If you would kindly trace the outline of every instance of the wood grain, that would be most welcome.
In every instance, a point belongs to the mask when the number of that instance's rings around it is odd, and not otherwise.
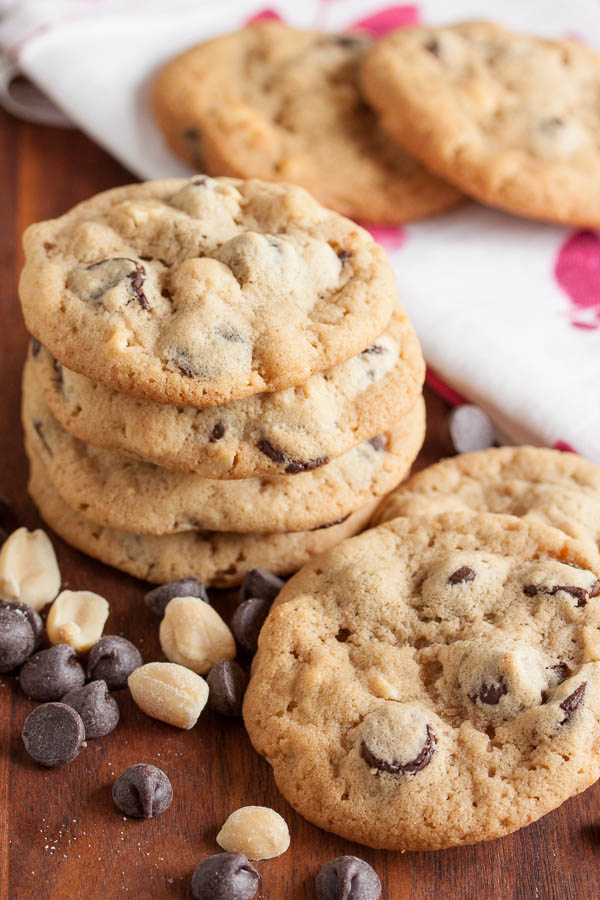
[[[33,705],[20,693],[15,678],[2,677],[0,687],[0,900],[80,900],[188,898],[191,871],[204,856],[217,851],[214,836],[229,812],[249,803],[271,806],[283,814],[291,827],[292,847],[282,858],[260,864],[263,900],[308,900],[313,897],[313,877],[325,860],[342,853],[358,853],[379,871],[387,900],[439,900],[532,900],[590,900],[600,897],[598,869],[600,846],[597,823],[600,794],[597,786],[518,834],[497,841],[438,853],[390,853],[365,850],[314,828],[294,813],[276,791],[268,765],[253,752],[241,723],[226,721],[206,712],[192,732],[181,732],[146,717],[137,710],[125,690],[118,694],[123,719],[117,731],[101,741],[92,742],[73,764],[56,771],[45,771],[28,760],[20,741],[21,725]],[[26,493],[26,468],[19,419],[20,370],[24,359],[27,339],[17,303],[17,279],[21,262],[20,233],[32,220],[57,215],[94,192],[132,180],[126,171],[80,133],[24,125],[0,113],[1,289],[0,489],[10,498],[24,524],[35,527],[40,521]],[[65,587],[91,589],[107,597],[112,607],[107,632],[126,635],[139,646],[146,660],[160,659],[156,623],[140,603],[146,586],[76,552],[55,537]],[[112,805],[110,793],[115,776],[130,764],[143,761],[163,767],[171,777],[176,797],[168,813],[152,821],[123,820]],[[445,405],[428,393],[429,434],[418,464],[422,466],[450,452],[445,423]],[[226,617],[232,611],[233,595],[222,593],[214,602]]]

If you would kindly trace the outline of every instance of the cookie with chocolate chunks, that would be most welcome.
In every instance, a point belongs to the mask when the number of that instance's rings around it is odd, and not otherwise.
[[[499,837],[534,821],[600,777],[600,759],[595,750],[600,738],[600,562],[597,553],[548,525],[511,516],[455,512],[426,517],[400,517],[346,541],[307,565],[281,589],[263,626],[242,711],[253,746],[270,761],[277,786],[294,808],[310,821],[345,838],[379,848],[431,850]]]

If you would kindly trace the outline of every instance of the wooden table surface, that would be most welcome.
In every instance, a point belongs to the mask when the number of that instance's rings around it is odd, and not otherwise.
[[[0,677],[0,900],[116,900],[120,898],[190,898],[190,874],[200,860],[218,850],[214,835],[230,812],[246,804],[270,805],[290,823],[291,847],[281,858],[257,864],[263,876],[261,897],[267,900],[307,900],[314,897],[313,878],[322,864],[341,853],[357,853],[369,861],[381,876],[385,900],[448,898],[455,900],[531,900],[591,900],[600,897],[599,788],[595,787],[519,833],[500,840],[441,852],[399,854],[363,849],[317,829],[295,814],[276,790],[268,764],[253,751],[241,722],[221,719],[206,711],[193,731],[183,732],[146,717],[136,708],[125,689],[117,695],[122,717],[118,729],[106,738],[91,743],[72,764],[53,771],[36,766],[24,753],[19,732],[33,704],[20,693],[16,678]],[[0,258],[1,262],[0,489],[10,499],[23,524],[36,528],[41,522],[26,492],[27,463],[24,456],[19,416],[20,376],[28,341],[17,302],[17,281],[21,263],[20,234],[30,222],[60,214],[92,193],[133,180],[129,174],[81,133],[26,125],[0,113]],[[146,585],[79,554],[53,535],[65,588],[94,590],[109,599],[111,612],[105,633],[124,634],[140,648],[146,662],[161,658],[156,621],[141,603]],[[174,801],[168,813],[149,821],[123,820],[111,802],[111,786],[118,772],[137,762],[154,763],[169,773],[174,789]],[[418,463],[422,466],[450,452],[445,423],[446,407],[436,396],[428,394],[428,438]],[[215,593],[215,604],[227,618],[235,596]]]

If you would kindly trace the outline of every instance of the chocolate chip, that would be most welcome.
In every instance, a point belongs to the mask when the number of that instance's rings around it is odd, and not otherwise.
[[[61,365],[59,361],[55,359],[53,362],[53,366],[55,373],[55,378],[58,390],[62,393],[64,385],[63,370]]]
[[[38,707],[31,712],[25,721],[22,732],[22,738],[27,752],[36,762],[48,767],[53,767],[70,762],[76,758],[85,745],[85,728],[79,713],[66,704],[55,702],[49,702]]]
[[[570,667],[564,662],[560,662],[550,667],[557,675],[557,684],[560,684],[568,678],[572,673]]]
[[[554,134],[564,126],[565,122],[560,116],[549,116],[540,120],[539,125],[540,130],[545,133],[550,135]]]
[[[105,681],[97,680],[69,692],[63,697],[61,702],[75,709],[79,714],[84,724],[86,739],[96,739],[104,736],[115,730],[120,718],[119,706],[109,692]]]
[[[337,254],[339,260],[343,263],[348,259],[351,257],[351,252],[347,250],[340,250]]]
[[[162,617],[166,607],[170,600],[176,597],[186,597],[188,596],[197,597],[208,603],[210,602],[208,596],[205,586],[197,577],[191,575],[159,586],[146,593],[144,600],[147,607],[156,615]]]
[[[23,616],[27,619],[34,636],[34,651],[39,646],[43,633],[43,622],[38,612],[27,604],[17,601],[2,601],[0,608],[6,607],[19,612]]]
[[[289,474],[295,474],[306,471],[311,471],[324,465],[329,462],[329,458],[326,456],[310,459],[305,461],[303,460],[293,460],[289,462],[284,471]]]
[[[252,900],[255,896],[260,880],[260,876],[256,869],[252,866],[245,855],[240,853],[220,853],[209,857],[197,866],[193,874],[191,887],[193,900]]]
[[[209,688],[208,706],[219,714],[230,717],[238,717],[242,715],[242,707],[244,696],[248,683],[248,676],[239,664],[230,659],[222,659],[215,664],[206,678]]]
[[[208,183],[208,178],[205,176],[196,176],[191,179],[190,184],[194,186],[206,187]],[[198,134],[196,131],[196,135]]]
[[[89,657],[87,671],[88,679],[94,681],[98,680],[106,682],[109,689],[116,690],[126,686],[129,675],[136,669],[143,665],[143,659],[138,649],[129,641],[122,637],[114,635],[105,635],[92,648]]]
[[[31,338],[31,351],[33,357],[37,357],[41,349],[41,342],[35,338]]]
[[[145,277],[145,270],[140,266],[136,266],[136,269],[128,276],[132,287],[133,292],[142,308],[146,310],[150,310],[151,306],[142,288]]]
[[[275,447],[266,439],[263,439],[258,442],[258,449],[265,455],[273,461],[277,463],[283,463],[285,460],[285,456],[283,452]]]
[[[198,129],[193,127],[189,127],[184,130],[183,134],[185,139],[191,141],[196,141],[200,138],[200,133]],[[191,182],[194,183],[200,183],[198,182]]]
[[[481,703],[488,705],[498,705],[501,697],[507,694],[508,689],[502,677],[499,677],[497,681],[493,681],[489,684],[483,683],[479,690],[478,697]],[[477,696],[471,696],[470,698],[472,702],[476,702]]]
[[[26,616],[19,609],[12,609],[7,605],[3,604],[0,608],[0,673],[10,672],[21,665],[30,657],[34,650],[35,638],[33,630]]]
[[[355,856],[345,855],[336,858],[327,863],[320,871],[315,880],[316,900],[378,900],[381,896],[381,882],[375,870],[363,860]]]
[[[217,422],[214,427],[208,442],[212,443],[217,442],[224,436],[226,428],[222,422]]]
[[[192,358],[188,351],[181,348],[175,348],[171,354],[171,361],[179,370],[182,374],[190,377],[194,377],[198,375],[198,371],[192,360]]]
[[[373,344],[368,347],[361,352],[361,355],[379,355],[383,354],[387,352],[386,348],[382,346],[377,344]]]
[[[564,725],[568,723],[572,717],[573,713],[578,708],[582,701],[584,696],[587,682],[582,682],[582,684],[572,693],[559,704],[560,708],[565,712],[565,716],[559,724]]]
[[[44,241],[43,246],[47,253],[49,253],[53,250],[56,249],[57,244],[50,242],[45,242]]]
[[[538,594],[544,594],[553,596],[562,591],[568,594],[577,600],[576,607],[584,607],[589,599],[596,597],[600,594],[600,582],[596,580],[588,589],[578,586],[558,585],[548,588],[531,584],[523,586],[523,593],[530,597],[534,597]]]
[[[83,294],[83,298],[87,301],[97,301],[109,290],[125,279],[129,281],[130,287],[133,295],[143,309],[149,310],[151,306],[142,288],[145,278],[145,269],[133,259],[116,257],[100,260],[86,267],[85,271],[92,272],[97,269],[99,270],[100,282],[88,292]]]
[[[257,649],[258,637],[271,606],[271,601],[263,598],[250,598],[239,605],[232,618],[230,626],[236,640],[241,647],[250,653],[255,653]]]
[[[380,771],[396,775],[412,774],[420,771],[428,765],[435,751],[436,738],[431,726],[427,724],[426,729],[426,739],[423,747],[417,756],[412,760],[406,763],[401,763],[396,760],[390,761],[378,758],[370,749],[364,740],[361,747],[363,757],[369,766]]]
[[[436,39],[432,39],[426,42],[424,46],[425,50],[433,55],[438,58],[440,57],[440,47],[439,43]]]
[[[227,323],[223,323],[215,328],[215,334],[223,338],[227,341],[233,343],[244,343],[244,338],[236,328]]]
[[[53,456],[52,450],[45,437],[42,426],[41,422],[37,421],[33,421],[33,426],[39,438],[47,453],[51,456]]]
[[[476,575],[475,571],[470,567],[466,566],[462,566],[454,572],[448,577],[448,584],[455,585],[473,581],[475,579]]]
[[[117,778],[112,790],[112,796],[114,804],[124,815],[137,818],[150,818],[163,813],[170,807],[173,797],[171,782],[165,772],[155,766],[141,763],[130,766]]]
[[[364,45],[364,38],[357,36],[343,34],[334,36],[333,39],[334,43],[338,46],[346,48],[352,48]]]
[[[55,701],[63,697],[67,692],[84,684],[85,680],[85,673],[73,648],[66,644],[58,644],[48,649],[40,651],[31,657],[23,666],[20,671],[19,678],[21,688],[30,699],[40,701]]]
[[[249,598],[258,598],[267,600],[271,603],[276,597],[284,586],[285,582],[276,575],[260,568],[254,568],[246,572],[240,588],[239,597],[240,603]]]
[[[351,513],[349,513],[344,516],[332,521],[319,526],[316,526],[310,529],[310,531],[315,531],[330,528],[342,523],[346,521],[350,517]]]
[[[386,451],[388,441],[387,436],[383,435],[376,435],[375,437],[371,438],[368,442],[376,451],[381,452]]]

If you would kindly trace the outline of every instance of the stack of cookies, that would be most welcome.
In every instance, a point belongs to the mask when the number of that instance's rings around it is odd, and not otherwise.
[[[118,188],[83,202],[61,218],[30,227],[24,238],[26,261],[19,289],[26,323],[33,337],[23,378],[23,421],[31,471],[30,491],[47,523],[74,546],[122,570],[160,583],[192,573],[210,585],[236,584],[247,569],[259,566],[281,574],[292,572],[313,555],[364,528],[378,499],[406,477],[424,436],[423,360],[415,334],[398,301],[394,277],[381,249],[362,228],[321,206],[299,187],[201,176]]]

